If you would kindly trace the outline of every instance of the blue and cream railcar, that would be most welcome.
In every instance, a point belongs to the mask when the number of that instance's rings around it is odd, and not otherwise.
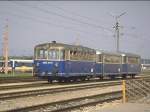
[[[115,78],[116,76],[120,76],[121,74],[122,66],[121,61],[122,57],[120,53],[114,53],[106,52],[102,52],[98,54],[101,58],[102,62],[102,68],[101,66],[102,72],[101,78],[102,76],[102,78],[105,77]]]
[[[54,80],[60,80],[58,81],[66,80],[70,80],[83,79],[89,78],[94,76],[96,71],[95,68],[96,63],[95,62],[96,55],[96,51],[92,49],[85,47],[82,46],[68,45],[60,43],[57,43],[54,41],[55,42],[42,44],[36,46],[34,50],[34,72],[35,76],[45,78],[47,78],[49,82],[52,82]]]
[[[17,59],[10,59],[10,60],[12,63],[12,68],[14,71],[15,72],[19,72],[28,73],[32,73],[33,71],[33,60],[29,60]]]
[[[127,76],[135,77],[133,76],[138,75],[141,71],[141,65],[140,61],[141,59],[139,55],[132,54],[128,53],[122,53],[122,76],[125,78]]]

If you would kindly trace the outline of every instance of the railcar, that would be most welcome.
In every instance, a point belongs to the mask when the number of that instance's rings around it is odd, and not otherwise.
[[[93,77],[98,77],[103,80],[103,77],[109,77],[112,79],[119,76],[120,77],[126,78],[126,76],[130,76],[133,77],[137,74],[139,74],[141,69],[140,66],[140,56],[132,54],[119,52],[120,53],[112,53],[103,51],[99,51],[86,47],[73,45],[69,45],[60,43],[56,43],[55,41],[51,43],[38,44],[40,45],[35,46],[34,51],[34,67],[33,71],[34,75],[35,76],[48,79],[49,82],[52,82],[53,80],[57,80],[61,82],[64,81],[72,81],[80,79],[81,80],[89,79]]]
[[[141,59],[139,55],[129,53],[119,52],[119,53],[102,51],[98,51],[97,56],[98,54],[100,58],[101,56],[102,68],[101,66],[102,71],[102,75],[100,75],[101,78],[106,77],[110,77],[111,79],[115,79],[113,78],[120,76],[118,77],[126,78],[127,76],[131,76],[132,78],[136,76],[134,75],[138,75],[141,71],[141,66],[140,59]]]
[[[13,68],[14,72],[18,72],[19,74],[19,72],[24,73],[32,73],[33,69],[33,60],[29,60],[17,59],[10,59],[10,62],[12,62],[12,70]]]
[[[114,78],[118,76],[120,76],[122,68],[122,62],[121,64],[122,58],[122,57],[120,53],[115,53],[100,51],[96,51],[100,53],[97,53],[97,55],[101,58],[101,62],[102,62],[100,67],[101,69],[101,73],[100,78],[107,77],[109,77],[113,79]]]
[[[134,75],[138,75],[141,71],[141,57],[139,55],[128,53],[121,53],[122,55],[122,77],[126,78],[127,76],[131,76],[132,78],[136,76]]]
[[[46,78],[47,78],[49,82],[52,82],[54,80],[62,81],[75,80],[79,79],[84,80],[87,78],[89,79],[95,75],[95,67],[96,51],[93,49],[81,46],[71,45],[64,44],[60,43],[57,43],[54,41],[55,42],[42,44],[35,46],[34,51],[34,75],[39,77]]]

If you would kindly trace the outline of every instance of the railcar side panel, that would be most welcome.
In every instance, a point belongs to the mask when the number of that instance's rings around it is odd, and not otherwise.
[[[102,75],[103,73],[103,64],[101,63],[96,63],[95,66],[95,75],[98,76]]]
[[[103,68],[104,66],[103,71],[104,69],[103,73],[104,71],[104,75],[119,75],[121,71],[121,64],[104,64]]]
[[[80,76],[93,75],[95,71],[95,67],[93,66],[95,66],[95,62],[80,61],[66,61],[66,76],[64,77],[76,76]]]
[[[127,70],[128,74],[139,74],[141,70],[140,65],[138,64],[128,64],[127,66]]]

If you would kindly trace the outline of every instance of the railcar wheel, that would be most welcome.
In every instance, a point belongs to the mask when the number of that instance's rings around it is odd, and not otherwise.
[[[103,76],[99,76],[99,79],[102,80],[103,80],[104,77]]]
[[[53,80],[52,79],[48,79],[48,83],[52,84]]]
[[[126,79],[127,75],[125,73],[123,76],[122,74],[122,79]]]
[[[81,77],[81,81],[85,81],[86,78],[85,77]]]
[[[58,79],[58,82],[61,83],[64,81],[62,79]]]
[[[88,81],[89,81],[91,77],[89,75],[86,77]]]
[[[115,75],[111,75],[110,78],[112,80],[116,79],[115,78]]]
[[[70,81],[70,79],[69,78],[65,78],[64,82],[65,80],[65,83],[69,83]]]
[[[77,82],[77,78],[73,78],[73,80],[72,78],[73,82]]]
[[[131,74],[131,77],[132,79],[135,78],[135,74]]]

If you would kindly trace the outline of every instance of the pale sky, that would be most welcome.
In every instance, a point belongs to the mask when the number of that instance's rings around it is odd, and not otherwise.
[[[150,2],[148,1],[86,1],[40,1],[0,1],[0,55],[2,55],[2,39],[4,31],[5,31],[6,19],[8,19],[9,29],[9,55],[33,55],[34,46],[40,43],[50,42],[54,40],[58,42],[69,44],[73,44],[77,42],[84,46],[96,49],[111,51],[111,52],[116,50],[116,38],[114,37],[115,31],[113,27],[115,24],[115,20],[114,16],[120,15],[121,13],[126,12],[124,15],[119,18],[120,27],[120,51],[139,54],[143,58],[150,58],[150,49],[149,51],[150,43]]]

